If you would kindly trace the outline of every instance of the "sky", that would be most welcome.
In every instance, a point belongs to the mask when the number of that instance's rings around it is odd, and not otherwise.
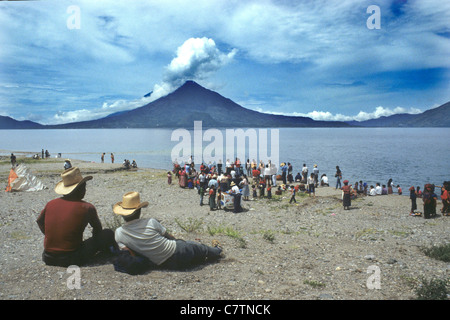
[[[193,80],[246,108],[266,113],[305,116],[318,120],[360,121],[398,113],[419,113],[450,101],[450,1],[432,0],[411,1],[319,0],[227,0],[67,1],[0,1],[0,115],[47,124],[54,124],[97,119],[115,112],[137,108],[168,94],[188,80]]]

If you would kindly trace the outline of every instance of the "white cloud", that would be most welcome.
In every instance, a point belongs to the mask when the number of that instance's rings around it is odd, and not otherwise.
[[[105,102],[103,103],[102,107],[94,109],[87,109],[85,108],[77,110],[71,111],[60,111],[56,114],[55,114],[51,120],[51,124],[60,124],[64,123],[86,121],[102,118],[107,116],[113,113],[130,110],[143,106],[153,100],[149,97],[143,97],[143,98],[132,100],[118,100],[114,102],[109,104]]]
[[[379,105],[373,112],[369,112],[361,111],[357,114],[352,116],[340,114],[341,113],[334,114],[328,111],[319,111],[315,110],[310,112],[304,113],[295,112],[291,113],[274,112],[270,111],[265,111],[260,108],[254,108],[254,110],[261,112],[279,115],[293,116],[308,117],[314,120],[321,121],[363,121],[372,119],[376,119],[383,116],[391,116],[391,115],[407,113],[412,114],[417,114],[422,112],[422,110],[415,108],[409,108],[397,107],[393,109],[383,107]]]
[[[181,85],[188,80],[203,80],[218,70],[232,60],[238,50],[233,49],[228,53],[222,52],[218,49],[214,40],[209,38],[204,37],[202,38],[191,38],[185,41],[177,50],[177,55],[166,68],[162,83],[156,84],[153,91],[152,96],[155,99],[166,95]]]

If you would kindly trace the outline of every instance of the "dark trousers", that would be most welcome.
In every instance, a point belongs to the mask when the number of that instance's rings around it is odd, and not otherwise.
[[[291,197],[289,204],[290,203],[295,202],[296,204],[295,194],[295,192]]]
[[[417,208],[416,198],[412,198],[414,199],[411,199],[411,212],[414,212]]]
[[[222,249],[215,247],[211,247],[201,243],[192,241],[186,241],[177,239],[176,242],[176,249],[174,254],[170,258],[160,265],[160,268],[164,269],[177,270],[182,270],[196,266],[210,261],[214,261],[220,258],[220,256]]]
[[[111,252],[110,247],[116,250],[118,246],[114,238],[114,232],[109,229],[103,229],[99,234],[84,241],[77,250],[70,252],[52,253],[44,251],[42,255],[43,261],[48,265],[66,267],[73,265],[81,266],[87,264],[99,252]]]
[[[233,198],[234,213],[237,213],[242,211],[241,202],[241,195],[240,193],[238,194],[233,194],[234,200]]]

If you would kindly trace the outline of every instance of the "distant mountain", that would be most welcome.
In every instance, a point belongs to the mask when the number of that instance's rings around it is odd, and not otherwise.
[[[23,121],[19,121],[7,116],[0,116],[0,129],[38,129],[45,128],[45,126],[38,123],[27,120]]]
[[[43,125],[30,121],[18,121],[8,117],[0,116],[0,129],[26,129],[49,128],[192,128],[195,121],[202,121],[202,128],[245,128],[254,127],[258,128],[297,127],[350,127],[354,126],[363,127],[450,127],[450,101],[438,107],[419,114],[399,114],[360,122],[356,121],[347,122],[331,121],[316,121],[307,117],[286,116],[263,113],[247,109],[211,90],[205,88],[193,81],[188,81],[173,92],[146,105],[132,110],[114,113],[100,119],[95,120],[54,125]],[[150,92],[144,96],[149,96],[153,93]]]
[[[316,121],[310,118],[267,114],[247,109],[213,91],[205,88],[193,81],[188,81],[173,92],[146,105],[132,110],[115,114],[96,120],[64,124],[50,127],[57,128],[180,128],[192,128],[195,121],[202,121],[202,127],[238,127],[242,128],[249,127],[350,127],[346,122]]]
[[[359,122],[355,121],[347,122],[349,124],[354,126],[371,127],[450,127],[450,101],[438,107],[431,109],[419,114],[398,114],[386,117],[385,116],[378,118]]]

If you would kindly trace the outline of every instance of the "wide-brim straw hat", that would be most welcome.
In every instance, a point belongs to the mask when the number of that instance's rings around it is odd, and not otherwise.
[[[147,201],[145,202],[141,202],[140,199],[140,194],[137,192],[132,191],[134,192],[129,192],[123,195],[123,198],[121,202],[117,202],[113,207],[113,212],[119,215],[125,216],[130,215],[140,208],[147,207],[149,203]]]
[[[235,182],[231,182],[230,186],[235,186],[236,185]]]
[[[57,194],[64,195],[68,195],[73,191],[81,184],[87,181],[92,179],[94,177],[90,176],[82,177],[81,173],[78,167],[73,167],[64,171],[61,175],[62,181],[58,182],[54,189]]]

